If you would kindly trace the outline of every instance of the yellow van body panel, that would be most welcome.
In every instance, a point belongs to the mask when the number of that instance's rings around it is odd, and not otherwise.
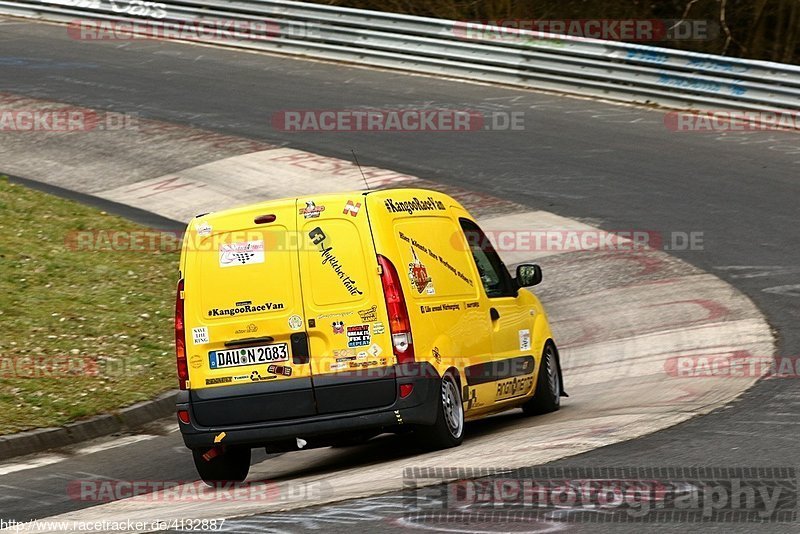
[[[296,238],[296,201],[291,199],[216,213],[193,220],[185,237],[182,262],[184,281],[184,306],[187,355],[191,388],[222,387],[233,384],[311,376],[309,365],[297,365],[291,360],[289,335],[302,328],[304,318],[299,259],[292,240]],[[214,361],[209,358],[210,352],[249,351],[246,347],[231,349],[225,343],[270,336],[274,340],[258,343],[258,347],[277,347],[264,356],[258,354],[252,365],[228,365],[232,362]],[[275,214],[277,222],[267,225],[256,225],[254,219],[265,214]]]
[[[542,304],[531,292],[521,288],[516,295],[489,297],[463,227],[476,222],[461,205],[445,193],[419,189],[395,189],[370,192],[361,191],[276,200],[200,216],[189,223],[182,250],[180,269],[184,279],[186,347],[190,390],[198,391],[265,382],[292,384],[308,380],[309,393],[291,390],[291,403],[297,406],[296,417],[336,411],[335,404],[353,372],[379,372],[396,364],[377,254],[387,258],[398,272],[408,310],[416,362],[428,362],[439,376],[454,370],[460,383],[466,416],[472,418],[519,405],[534,395],[542,351],[552,336]],[[309,389],[323,384],[330,392]],[[308,354],[300,353],[307,342]]]
[[[455,199],[442,193],[415,189],[396,189],[373,192],[366,197],[371,220],[380,219],[382,224],[372,224],[377,252],[389,258],[401,275],[412,325],[416,357],[429,360],[441,375],[448,369],[455,369],[461,379],[466,412],[469,417],[506,409],[511,405],[520,404],[534,395],[538,367],[545,342],[552,337],[542,305],[530,292],[521,289],[518,297],[488,298],[481,284],[479,274],[460,224],[461,219],[476,222]],[[486,367],[525,355],[533,357],[524,373],[501,380],[469,385],[469,370],[482,365]],[[414,268],[423,268],[430,280],[423,284],[413,279]],[[498,386],[521,382],[523,389],[498,391]],[[489,319],[491,307],[499,311],[500,319],[494,322]],[[541,318],[544,328],[535,328],[535,317]]]

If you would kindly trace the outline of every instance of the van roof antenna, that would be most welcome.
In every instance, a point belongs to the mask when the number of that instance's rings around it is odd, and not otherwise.
[[[364,174],[363,170],[358,160],[355,150],[351,148],[351,152],[354,158],[354,160],[359,169],[367,190],[370,191],[370,188],[365,175]]]

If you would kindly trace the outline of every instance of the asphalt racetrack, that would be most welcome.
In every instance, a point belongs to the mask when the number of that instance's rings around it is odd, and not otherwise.
[[[6,20],[0,24],[0,92],[122,112],[138,112],[143,118],[167,121],[344,159],[355,148],[363,165],[385,168],[450,186],[464,188],[592,224],[606,230],[637,230],[702,234],[699,250],[667,250],[672,255],[729,283],[749,297],[764,314],[776,335],[778,357],[800,354],[800,229],[798,225],[800,190],[800,137],[788,132],[699,133],[670,131],[663,122],[664,112],[533,92],[170,42],[88,43],[70,40],[62,26]],[[557,464],[591,466],[795,466],[800,416],[800,389],[796,378],[762,380],[733,403],[710,414],[640,438],[561,460]],[[105,451],[0,476],[0,485],[30,495],[22,509],[18,499],[0,503],[0,516],[25,519],[55,515],[91,504],[45,498],[52,481],[80,473],[138,480],[154,476],[191,481],[195,475],[189,456],[180,452],[181,442],[164,424],[151,431],[154,438],[144,446],[123,443]],[[432,133],[285,132],[273,128],[269,117],[284,110],[369,108],[442,108],[524,113],[524,130]],[[327,531],[375,531],[392,513],[381,511],[371,520],[319,524]],[[402,441],[383,451],[373,448],[347,461],[373,463],[400,453]],[[265,516],[259,528],[309,528],[309,524],[281,521],[271,524]],[[767,531],[795,531],[785,526],[759,526]],[[745,525],[732,525],[744,532],[755,530]],[[603,302],[597,302],[597,315],[603,315]],[[721,524],[719,532],[735,530]]]

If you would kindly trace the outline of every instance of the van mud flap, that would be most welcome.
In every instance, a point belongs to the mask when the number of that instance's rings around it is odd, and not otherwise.
[[[237,425],[305,417],[317,415],[311,379],[307,377],[213,388],[209,388],[189,391],[193,414],[198,424],[207,427]]]

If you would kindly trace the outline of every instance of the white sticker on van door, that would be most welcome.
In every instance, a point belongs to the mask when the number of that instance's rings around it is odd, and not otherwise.
[[[212,232],[212,228],[210,224],[206,221],[202,221],[197,225],[196,229],[198,236],[203,237],[209,236]]]
[[[303,325],[303,321],[301,317],[295,314],[289,317],[288,322],[290,329],[294,331],[302,329]]]
[[[221,267],[226,267],[237,266],[260,263],[264,263],[265,259],[264,252],[264,240],[253,241],[234,243],[221,243],[219,250],[219,263]]]
[[[371,339],[370,329],[369,325],[365,324],[363,325],[358,325],[348,326],[346,329],[348,340],[348,347],[351,348],[370,345]]]
[[[529,351],[531,348],[531,337],[530,330],[527,329],[523,330],[519,330],[519,351]]]
[[[209,343],[208,331],[207,327],[197,327],[192,329],[193,339],[193,343],[196,345],[200,345]]]

